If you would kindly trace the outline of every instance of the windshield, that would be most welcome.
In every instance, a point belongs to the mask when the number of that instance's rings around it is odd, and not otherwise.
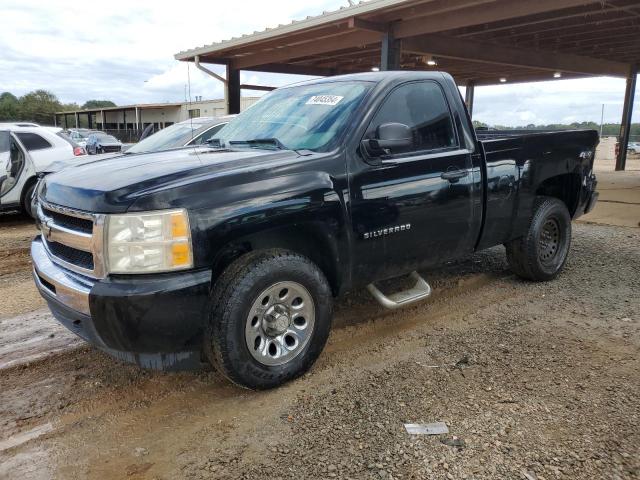
[[[71,136],[74,138],[85,139],[89,137],[90,132],[75,131],[71,133]]]
[[[272,139],[277,139],[276,143],[254,142],[246,146],[275,147],[297,150],[302,149],[319,151],[328,149],[331,145],[345,129],[346,124],[364,96],[371,86],[368,82],[354,81],[312,84],[280,89],[268,94],[221,129],[216,138],[220,140],[220,144],[227,147],[239,141],[236,146],[242,146],[241,142]]]
[[[185,145],[190,140],[200,131],[209,127],[209,124],[202,124],[187,122],[182,122],[165,128],[139,142],[127,150],[127,153],[139,153],[152,152],[181,147]]]

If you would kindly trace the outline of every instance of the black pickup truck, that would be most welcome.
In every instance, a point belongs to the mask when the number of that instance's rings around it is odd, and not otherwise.
[[[41,181],[35,194],[41,234],[31,243],[35,282],[56,318],[76,334],[116,357],[148,368],[183,369],[212,364],[236,384],[251,388],[271,388],[305,373],[321,352],[330,332],[333,298],[347,291],[365,286],[384,307],[394,308],[424,299],[432,292],[426,280],[416,272],[503,243],[511,269],[522,278],[535,281],[552,280],[565,265],[571,240],[571,220],[590,210],[597,199],[596,182],[592,169],[598,136],[596,131],[528,132],[475,132],[454,80],[448,74],[404,71],[357,74],[316,80],[273,91],[225,126],[207,146],[97,161],[50,175]],[[409,274],[416,284],[407,290],[385,295],[375,282]]]

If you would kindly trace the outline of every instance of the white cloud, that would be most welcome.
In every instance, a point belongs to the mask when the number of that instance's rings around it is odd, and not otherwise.
[[[45,88],[55,92],[62,101],[82,103],[91,98],[110,99],[120,104],[160,101],[179,101],[184,99],[184,86],[188,81],[186,64],[174,60],[173,55],[179,51],[245,34],[346,5],[346,0],[283,0],[268,2],[261,0],[241,0],[230,2],[199,0],[186,3],[162,4],[154,0],[112,0],[93,5],[70,0],[47,2],[40,0],[0,0],[1,17],[0,40],[0,89],[19,95],[38,88]],[[222,84],[190,65],[192,96],[200,95],[206,98],[220,98],[223,93]],[[251,83],[277,86],[296,81],[296,76],[250,73]],[[212,66],[213,71],[222,74],[223,68]],[[261,92],[247,92],[257,96]]]

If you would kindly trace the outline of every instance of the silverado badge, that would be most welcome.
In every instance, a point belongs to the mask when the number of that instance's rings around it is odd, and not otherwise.
[[[364,239],[376,238],[404,231],[407,231],[411,229],[411,224],[407,223],[402,225],[394,226],[376,230],[369,232],[364,233]]]

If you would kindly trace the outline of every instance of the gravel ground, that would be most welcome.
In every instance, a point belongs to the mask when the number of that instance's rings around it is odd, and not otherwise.
[[[29,252],[30,242],[37,232],[34,222],[26,216],[13,213],[0,213],[0,290],[1,294],[0,309],[0,318],[7,316],[23,313],[43,307],[44,303],[37,294],[31,276],[31,264]]]
[[[289,478],[581,479],[591,478],[624,479],[640,478],[640,351],[640,229],[574,224],[574,242],[566,271],[554,282],[536,284],[520,281],[508,272],[502,248],[496,248],[446,266],[437,272],[424,272],[436,290],[431,300],[398,312],[384,312],[363,290],[347,296],[337,303],[334,330],[324,353],[308,375],[277,390],[256,393],[232,387],[212,372],[171,374],[144,371],[120,363],[86,346],[28,364],[3,370],[0,375],[0,478],[266,479]],[[451,433],[439,436],[410,436],[402,424],[445,421]]]

